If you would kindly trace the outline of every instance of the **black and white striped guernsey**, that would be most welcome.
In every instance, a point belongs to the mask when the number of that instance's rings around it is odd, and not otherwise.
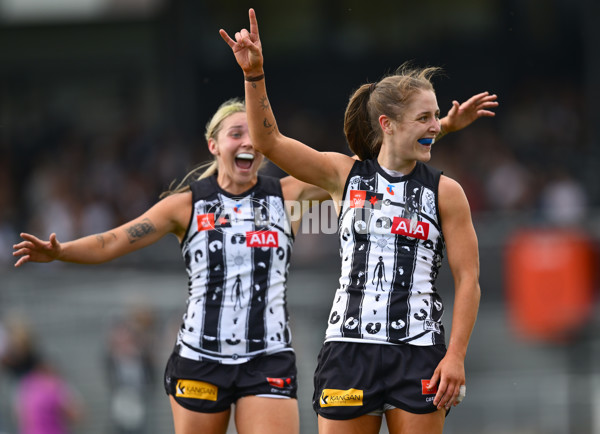
[[[194,360],[208,359],[227,364],[243,363],[258,355],[292,349],[285,295],[286,278],[293,242],[293,235],[284,205],[280,181],[275,178],[259,176],[257,184],[242,195],[234,196],[219,187],[215,175],[191,184],[193,207],[190,223],[181,247],[189,278],[189,294],[187,309],[178,335],[176,349],[181,356]]]
[[[441,231],[438,207],[438,188],[441,172],[419,162],[410,174],[400,177],[392,177],[373,160],[355,162],[346,183],[339,219],[340,254],[342,263],[341,276],[330,314],[325,340],[388,343],[406,343],[420,346],[445,344],[444,329],[442,323],[443,305],[435,285],[445,246]]]

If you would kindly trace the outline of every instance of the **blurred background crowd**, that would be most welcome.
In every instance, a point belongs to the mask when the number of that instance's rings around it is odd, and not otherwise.
[[[484,318],[504,318],[507,311],[504,252],[514,230],[522,228],[568,229],[584,235],[595,252],[600,238],[600,113],[595,106],[600,99],[599,4],[598,0],[455,0],[397,1],[305,0],[288,4],[266,0],[219,2],[191,0],[0,0],[0,246],[0,321],[16,313],[32,327],[56,324],[45,330],[45,342],[61,342],[67,347],[101,337],[113,324],[91,306],[84,308],[91,325],[68,343],[57,335],[76,332],[69,305],[77,295],[73,279],[99,282],[107,298],[90,297],[113,313],[121,313],[119,301],[130,300],[129,286],[119,284],[105,275],[111,268],[72,271],[68,265],[30,266],[13,271],[12,245],[23,230],[44,238],[55,231],[61,241],[103,231],[132,219],[156,202],[160,193],[210,156],[203,135],[206,122],[223,100],[243,96],[242,74],[217,30],[224,27],[230,34],[247,25],[248,6],[257,11],[264,48],[269,94],[283,132],[318,149],[347,152],[342,126],[344,109],[351,92],[362,83],[376,81],[409,59],[418,65],[442,66],[446,74],[435,81],[442,116],[454,100],[463,101],[482,90],[497,94],[500,102],[496,117],[484,120],[435,144],[432,163],[463,184],[470,202],[482,249],[482,313],[474,339],[474,369],[484,379],[496,367],[510,367],[505,350],[525,352],[529,347],[511,347],[513,340],[508,329],[503,336],[485,334],[499,332]],[[586,387],[584,404],[574,405],[570,391],[556,405],[563,413],[534,406],[527,416],[516,403],[507,418],[471,409],[479,418],[476,433],[600,433],[600,396]],[[547,363],[549,378],[560,378],[555,388],[573,390],[574,354],[585,353],[583,369],[600,383],[600,351],[596,299],[590,296],[577,330],[578,338],[535,348],[543,352],[529,357],[532,373],[537,362]],[[305,234],[298,238],[295,260],[301,287],[312,281],[320,293],[332,294],[339,260],[334,238]],[[137,273],[183,273],[175,241],[173,245],[117,261],[112,267],[134,267]],[[299,320],[296,345],[307,345],[306,370],[308,377],[326,322],[319,320],[320,327],[304,335]],[[157,288],[157,300],[145,302],[155,305],[155,320],[170,330],[174,307]],[[79,432],[109,432],[91,402]],[[72,374],[71,381],[78,381],[72,358],[54,348],[49,350]],[[327,317],[329,296],[307,305],[290,294],[290,303],[305,308],[319,307]],[[0,406],[0,431],[18,429],[6,406]],[[43,290],[42,300],[64,306],[53,314],[36,304]],[[184,297],[185,283],[176,279],[172,290]],[[153,413],[169,418],[166,397],[157,400],[166,410]],[[149,370],[160,377],[164,358]],[[448,432],[471,432],[459,425],[449,425]],[[278,168],[267,166],[265,172],[280,177]],[[148,433],[161,424],[142,424]],[[592,279],[590,292],[598,293],[597,281]],[[495,346],[493,361],[485,344]],[[498,387],[508,382],[492,375]],[[520,379],[529,378],[517,364]],[[312,419],[307,401],[303,414]],[[119,299],[117,286],[127,294]],[[516,393],[507,389],[505,399]]]

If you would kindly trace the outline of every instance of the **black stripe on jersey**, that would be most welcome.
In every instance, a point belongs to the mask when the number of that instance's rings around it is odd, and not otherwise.
[[[223,299],[225,290],[224,286],[225,284],[226,266],[224,258],[225,241],[223,232],[215,230],[207,230],[207,249],[206,249],[208,265],[208,282],[204,304],[204,323],[202,327],[202,341],[200,347],[215,352],[220,352],[220,332],[219,334]]]
[[[397,234],[395,238],[395,256],[392,285],[392,289],[388,305],[388,339],[392,342],[398,342],[407,336],[409,332],[411,319],[409,316],[410,310],[409,301],[410,293],[412,289],[415,266],[417,257],[416,252],[418,243],[418,239],[410,239],[402,235]],[[418,212],[419,208],[419,201],[414,200],[414,189],[422,190],[420,184],[409,178],[405,183],[404,188],[404,195],[407,199],[401,216],[410,220],[413,214]]]

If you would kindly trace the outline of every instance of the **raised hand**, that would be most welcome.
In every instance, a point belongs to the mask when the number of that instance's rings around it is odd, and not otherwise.
[[[237,62],[244,72],[245,76],[255,76],[263,74],[263,63],[262,48],[259,34],[258,25],[254,9],[249,9],[250,32],[245,28],[235,33],[235,40],[231,38],[225,30],[221,29],[219,32],[224,41],[230,46],[235,56]]]
[[[460,130],[464,128],[481,117],[492,117],[496,114],[490,110],[498,106],[497,95],[494,94],[490,95],[489,92],[482,92],[461,103],[457,101],[453,101],[452,106],[447,115],[443,120],[442,124],[443,132],[446,133]]]
[[[61,243],[57,239],[56,234],[52,233],[48,241],[43,241],[32,235],[25,233],[21,233],[20,236],[24,241],[14,245],[13,246],[14,251],[12,256],[19,257],[18,261],[15,263],[15,267],[19,267],[29,261],[45,263],[58,259],[62,249]]]

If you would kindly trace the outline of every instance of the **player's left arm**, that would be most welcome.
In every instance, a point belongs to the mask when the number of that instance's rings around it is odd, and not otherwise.
[[[496,94],[491,94],[488,92],[483,92],[473,96],[466,101],[461,103],[455,100],[452,102],[452,106],[447,115],[440,120],[441,128],[436,140],[441,139],[445,134],[463,129],[468,126],[476,120],[482,117],[494,117],[496,113],[492,110],[499,106]]]
[[[456,405],[461,386],[465,385],[465,377],[464,362],[470,337],[475,324],[478,311],[480,298],[478,242],[472,220],[468,201],[462,187],[455,181],[442,175],[439,186],[439,208],[443,234],[445,238],[448,262],[454,279],[455,291],[453,314],[451,332],[446,355],[439,364],[431,380],[432,385],[438,384],[438,390],[433,403],[440,408]]]

